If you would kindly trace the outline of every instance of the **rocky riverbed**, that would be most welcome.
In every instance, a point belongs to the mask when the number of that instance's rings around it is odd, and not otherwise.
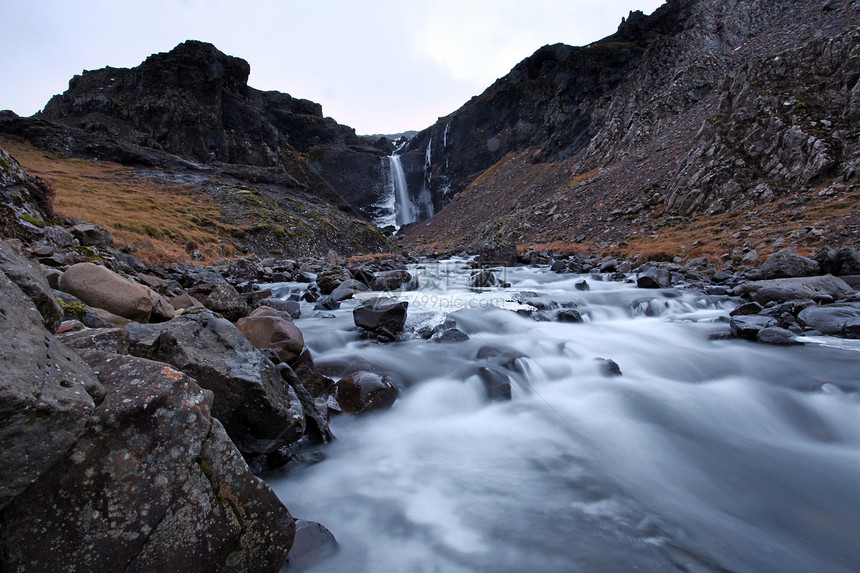
[[[410,564],[410,570],[518,569],[568,570],[571,562],[593,567],[741,569],[753,563],[777,571],[846,570],[859,558],[848,539],[855,517],[845,511],[856,494],[856,415],[860,256],[851,248],[825,248],[814,259],[783,251],[757,266],[702,258],[668,263],[489,249],[477,256],[417,259],[405,255],[372,261],[240,259],[210,268],[188,264],[146,266],[111,247],[111,237],[95,226],[52,227],[0,245],[4,286],[4,359],[9,369],[2,388],[4,449],[17,453],[3,469],[2,541],[4,567],[89,567],[108,558],[117,568],[184,567],[194,570],[277,570],[288,556],[294,569],[373,571]],[[812,515],[850,524],[834,531]],[[287,509],[323,524],[295,520]]]

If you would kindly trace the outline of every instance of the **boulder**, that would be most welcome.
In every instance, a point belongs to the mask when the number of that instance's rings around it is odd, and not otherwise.
[[[80,245],[84,246],[99,247],[113,247],[113,239],[109,232],[100,226],[84,223],[75,225],[69,229],[73,237],[79,241]]]
[[[650,266],[641,270],[637,279],[637,286],[640,288],[647,288],[651,289],[656,288],[669,288],[671,285],[671,274],[667,270]]]
[[[819,274],[821,269],[820,264],[815,260],[793,253],[778,253],[770,257],[758,270],[755,278],[764,280],[784,278],[815,276]]]
[[[295,538],[288,557],[288,563],[290,568],[300,571],[308,570],[316,566],[329,557],[337,553],[339,546],[333,534],[326,528],[317,522],[302,520],[296,520]]]
[[[244,298],[232,285],[225,283],[205,283],[192,287],[186,293],[200,301],[204,307],[220,314],[232,322],[236,321],[249,314],[250,310]]]
[[[576,281],[574,284],[575,289],[581,291],[588,291],[590,288],[589,283],[584,279],[583,279]]]
[[[285,560],[294,536],[294,520],[269,487],[252,474],[216,419],[210,416],[211,393],[200,388],[193,379],[163,363],[96,351],[81,351],[108,391],[71,450],[4,510],[0,523],[3,550],[0,565],[5,570],[72,571],[278,571]]]
[[[622,372],[619,365],[612,359],[596,358],[597,363],[598,361],[600,373],[605,377],[613,377],[622,376]]]
[[[833,274],[840,275],[860,275],[860,256],[854,248],[845,246],[838,249],[835,254],[835,262],[836,268]]]
[[[488,400],[495,401],[500,401],[511,400],[512,396],[511,379],[506,373],[495,368],[478,367],[478,375],[483,385]]]
[[[275,297],[267,297],[257,303],[258,307],[266,306],[286,313],[293,319],[301,318],[301,308],[299,302],[291,300],[285,300]]]
[[[363,413],[375,410],[390,408],[397,399],[397,389],[389,378],[375,373],[364,371],[360,371],[351,374],[336,382],[334,386],[334,396],[342,410],[349,413]]]
[[[123,328],[101,328],[99,329],[88,329],[58,334],[57,338],[66,346],[73,349],[94,350],[117,354],[127,354],[129,349],[130,341],[129,331]]]
[[[248,457],[269,453],[300,438],[304,429],[304,414],[292,388],[284,383],[274,364],[262,355],[231,322],[223,318],[217,318],[211,312],[200,310],[185,313],[169,322],[158,325],[160,332],[146,356],[172,365],[198,381],[200,385],[214,393],[212,413],[222,424],[241,452]]]
[[[854,291],[849,285],[839,278],[828,275],[823,276],[790,278],[755,281],[751,281],[738,286],[733,293],[738,296],[745,296],[763,305],[772,302],[784,302],[797,299],[821,299],[821,297],[830,297],[834,300],[838,300],[852,294]]]
[[[554,321],[569,323],[579,323],[583,322],[583,318],[580,312],[574,309],[565,308],[554,311]]]
[[[489,269],[482,269],[473,272],[470,276],[470,285],[475,288],[490,288],[498,285],[499,282],[494,272]]]
[[[759,314],[763,309],[762,305],[755,302],[748,302],[750,303],[745,303],[738,306],[730,312],[730,316],[737,316],[752,315]]]
[[[304,347],[304,341],[301,331],[289,320],[275,316],[263,316],[259,315],[241,318],[236,324],[238,329],[251,343],[254,347],[260,349],[265,348],[274,349],[282,362],[289,363],[295,360],[299,355]]]
[[[732,334],[737,337],[755,341],[760,331],[765,328],[774,327],[778,326],[778,322],[775,318],[759,315],[740,315],[731,318],[730,327]]]
[[[860,318],[849,318],[843,326],[842,337],[850,339],[860,339]]]
[[[176,313],[175,307],[163,296],[148,286],[144,286],[152,302],[152,309],[150,317],[150,322],[162,322],[173,319]]]
[[[331,298],[335,301],[342,301],[353,297],[357,293],[370,291],[370,288],[360,281],[353,279],[349,279],[338,285],[331,293]]]
[[[0,360],[3,370],[0,380],[0,449],[4,459],[0,467],[0,509],[5,506],[62,457],[84,431],[97,403],[104,397],[104,390],[93,372],[74,352],[63,345],[45,328],[43,317],[36,311],[30,298],[4,273],[0,272],[0,328],[3,334],[0,344]]]
[[[44,274],[37,264],[31,262],[20,255],[8,244],[4,241],[0,241],[0,270],[25,294],[29,297],[43,318],[45,326],[52,332],[56,331],[63,319],[63,313]]]
[[[846,324],[850,320],[860,318],[860,305],[852,306],[828,305],[826,306],[810,306],[801,311],[797,316],[799,322],[804,326],[811,329],[816,330],[826,335],[834,335],[838,336],[842,334]]]
[[[175,310],[178,310],[195,307],[200,308],[204,308],[203,304],[195,298],[187,293],[182,293],[182,294],[169,299],[169,303],[173,306]]]
[[[780,327],[766,327],[758,331],[756,338],[758,342],[776,345],[798,345],[803,344],[796,339],[796,335],[791,331]]]
[[[372,290],[381,291],[413,290],[418,287],[417,281],[409,271],[405,270],[393,270],[380,272],[375,274],[371,286]]]
[[[305,347],[299,356],[291,365],[291,366],[297,377],[299,382],[313,397],[318,398],[328,395],[334,386],[334,381],[320,372],[315,363],[309,350]]]
[[[319,274],[316,281],[321,290],[324,295],[329,295],[340,285],[348,280],[352,280],[352,274],[346,269],[340,266],[336,266]]]
[[[149,291],[146,287],[130,281],[102,266],[86,262],[70,266],[60,279],[60,290],[73,295],[88,305],[104,309],[112,313],[134,321],[147,322],[150,318],[153,306]]]
[[[393,340],[403,330],[407,315],[408,302],[384,297],[379,297],[364,301],[353,310],[353,315],[356,326],[365,329],[375,336]]]
[[[450,329],[441,330],[433,334],[430,338],[430,342],[443,343],[450,343],[461,342],[469,340],[469,336],[464,332],[456,328],[448,328]]]

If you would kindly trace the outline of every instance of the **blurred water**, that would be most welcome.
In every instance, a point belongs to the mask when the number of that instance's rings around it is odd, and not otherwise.
[[[410,324],[439,322],[447,312],[471,340],[445,345],[414,339],[384,345],[356,339],[349,300],[328,319],[306,307],[298,324],[319,365],[334,370],[368,368],[389,374],[401,387],[401,397],[390,411],[361,417],[339,416],[332,421],[338,440],[327,448],[327,461],[268,480],[294,515],[326,524],[339,540],[341,552],[313,570],[361,572],[543,572],[688,571],[847,572],[860,570],[860,343],[811,338],[804,347],[773,347],[741,341],[709,339],[711,333],[728,330],[724,319],[737,301],[680,290],[646,291],[629,284],[589,280],[590,291],[577,291],[574,283],[585,278],[533,269],[507,269],[505,277],[512,287],[476,293],[465,287],[468,276],[454,266],[423,269],[421,291],[403,294],[410,303]],[[511,402],[487,402],[477,371],[476,352],[485,344],[513,349],[525,356],[516,360]],[[584,323],[539,322],[514,312],[530,299],[543,306],[573,306],[586,317]],[[604,377],[599,359],[613,359],[624,375]]]

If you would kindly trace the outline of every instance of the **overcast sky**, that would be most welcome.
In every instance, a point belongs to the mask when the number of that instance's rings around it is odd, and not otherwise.
[[[242,2],[223,0],[0,0],[0,109],[11,109],[20,115],[30,115],[41,109],[52,95],[66,90],[69,78],[85,69],[136,66],[152,53],[168,51],[187,38],[208,41],[225,53],[246,59],[251,65],[250,86],[266,90],[277,90],[321,103],[324,114],[355,128],[359,134],[398,132],[424,128],[456,109],[542,45],[560,42],[581,46],[615,32],[622,17],[637,8],[649,15],[663,0],[301,0],[246,0]]]

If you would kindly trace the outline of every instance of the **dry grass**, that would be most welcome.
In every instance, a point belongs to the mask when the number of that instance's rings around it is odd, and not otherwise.
[[[346,258],[346,263],[351,265],[354,264],[359,264],[382,261],[396,258],[395,253],[369,253],[367,254],[357,255]]]
[[[16,158],[28,173],[39,176],[52,182],[57,190],[55,212],[62,217],[84,221],[102,226],[112,234],[117,246],[128,245],[136,249],[135,256],[145,263],[163,263],[188,260],[192,250],[199,249],[207,262],[235,255],[235,250],[231,242],[224,240],[232,229],[222,223],[221,209],[207,197],[186,186],[165,186],[150,178],[136,177],[135,169],[108,162],[96,162],[62,157],[34,148],[24,141],[0,135],[0,145]]]

